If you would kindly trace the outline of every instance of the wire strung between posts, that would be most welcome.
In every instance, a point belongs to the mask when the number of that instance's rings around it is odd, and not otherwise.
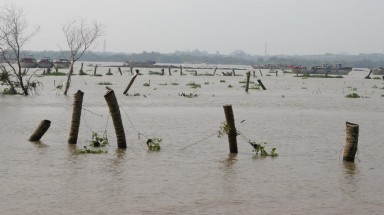
[[[124,114],[125,112],[126,117],[134,131],[138,134],[138,140],[141,141],[141,138],[139,137],[143,136],[148,139],[150,139],[149,137],[142,133],[137,130],[130,119],[126,111],[122,108],[120,109],[123,110]],[[145,145],[139,143],[139,145],[143,147]]]
[[[85,117],[85,113],[86,113],[85,111],[84,114],[81,115],[84,121],[84,124],[85,122],[87,128],[92,132],[94,132],[92,128],[87,121]],[[103,117],[103,115],[97,114],[87,109],[83,108],[81,109],[97,116],[102,117]]]
[[[180,149],[178,150],[180,151],[185,149],[189,147],[197,144],[204,141],[205,140],[215,135],[217,135],[216,131],[215,133],[212,134],[206,137],[191,144],[187,146]]]

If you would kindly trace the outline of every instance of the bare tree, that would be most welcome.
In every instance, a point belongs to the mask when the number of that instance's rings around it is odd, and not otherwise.
[[[102,27],[100,23],[94,22],[90,24],[85,21],[86,20],[81,19],[80,21],[73,21],[67,25],[63,25],[62,29],[64,33],[69,50],[69,60],[71,61],[70,70],[67,77],[67,81],[65,86],[64,95],[67,95],[68,90],[70,86],[71,81],[71,77],[74,71],[73,70],[74,63],[81,58],[84,53],[93,45],[98,37],[102,35]]]
[[[1,75],[1,80],[9,85],[13,95],[14,94],[19,93],[24,95],[28,95],[30,81],[28,80],[25,81],[24,78],[28,71],[28,70],[23,71],[20,64],[21,58],[21,49],[39,30],[38,26],[32,29],[29,29],[29,25],[26,19],[22,8],[19,8],[14,5],[11,5],[0,8],[0,61],[2,74]],[[17,92],[16,87],[21,86],[21,92]],[[15,78],[15,82],[11,80],[13,74]]]

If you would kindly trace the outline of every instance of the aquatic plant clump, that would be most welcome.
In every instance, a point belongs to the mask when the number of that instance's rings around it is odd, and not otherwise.
[[[104,148],[109,145],[108,139],[107,136],[100,137],[96,132],[93,132],[92,135],[92,140],[90,141],[89,148],[86,146],[82,147],[84,148],[82,149],[77,150],[77,153],[82,154],[101,154],[109,152],[105,149]]]
[[[112,83],[108,82],[100,82],[96,85],[114,85]]]
[[[187,98],[197,98],[198,96],[199,95],[194,92],[192,93],[187,94],[189,93],[187,93],[181,92],[183,93],[179,93],[179,97],[180,96]]]
[[[257,143],[254,141],[250,141],[249,139],[249,144],[254,148],[253,151],[256,152],[256,155],[260,155],[262,157],[269,156],[274,157],[279,155],[276,152],[276,148],[272,148],[271,152],[269,153],[265,150],[265,146],[267,143],[265,142]]]
[[[148,147],[149,150],[154,151],[160,151],[160,147],[161,149],[160,145],[162,141],[162,139],[158,138],[151,138],[153,139],[148,139],[146,143]]]
[[[352,93],[345,96],[347,98],[360,98],[360,96],[356,93]]]
[[[199,88],[201,88],[201,85],[194,82],[189,82],[191,83],[186,84],[186,86],[189,86],[194,89]]]

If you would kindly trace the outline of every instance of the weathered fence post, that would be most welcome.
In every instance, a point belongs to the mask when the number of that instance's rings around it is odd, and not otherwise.
[[[214,77],[218,68],[216,66],[213,73],[213,75]]]
[[[96,72],[98,67],[97,63],[94,67],[94,75],[95,77],[97,73]]]
[[[81,64],[81,69],[80,67],[79,73],[81,76],[84,72],[83,71],[83,61]]]
[[[161,70],[161,75],[164,76],[165,71],[163,67]]]
[[[133,74],[133,67],[131,65],[130,70],[131,74]]]
[[[354,162],[355,156],[357,150],[359,131],[359,125],[354,123],[346,122],[346,141],[344,149],[343,160],[346,161]]]
[[[198,70],[193,71],[195,72],[195,76],[198,76],[197,71]]]
[[[180,76],[184,75],[183,74],[182,70],[182,66],[180,64]]]
[[[262,78],[263,76],[261,69],[259,69],[259,71]]]
[[[123,148],[123,149],[127,148],[126,144],[126,140],[125,133],[122,121],[119,107],[115,94],[113,90],[109,90],[104,96],[109,108],[110,113],[113,121],[114,126],[117,139],[117,142],[118,148]]]
[[[171,67],[168,67],[169,75],[169,76],[173,75],[171,73]]]
[[[80,124],[81,117],[82,105],[84,93],[80,90],[79,90],[74,94],[73,109],[72,116],[71,125],[68,142],[70,144],[77,144],[78,135]]]
[[[136,73],[131,79],[127,87],[124,91],[123,94],[127,95],[128,93],[128,91],[132,85],[134,81],[138,75],[139,74],[139,70],[137,68]]]
[[[121,75],[122,75],[122,72],[120,67],[118,67],[118,70]]]
[[[46,132],[49,129],[51,122],[50,120],[42,120],[37,128],[31,136],[30,135],[29,141],[39,141],[41,138]]]
[[[232,107],[232,105],[225,105],[223,106],[225,115],[226,121],[228,128],[228,135],[229,147],[230,153],[238,153],[237,145],[237,141],[236,136],[237,138],[237,133],[235,125],[234,117]]]
[[[276,78],[278,75],[278,70],[276,70]]]
[[[250,73],[249,70],[246,74],[246,86],[245,91],[248,92],[249,86],[250,77]]]
[[[255,71],[253,71],[253,77],[256,77]]]
[[[258,80],[257,80],[260,85],[264,91],[265,90],[267,89],[265,87],[259,78]]]
[[[232,69],[233,76],[236,76],[235,71],[235,69]]]

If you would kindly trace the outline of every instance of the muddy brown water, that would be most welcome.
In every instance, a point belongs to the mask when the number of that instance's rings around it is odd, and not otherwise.
[[[113,68],[114,75],[98,77],[84,76],[74,76],[68,96],[58,95],[53,85],[64,81],[66,77],[37,77],[43,85],[39,90],[39,96],[0,96],[0,206],[1,214],[384,214],[383,162],[384,114],[383,80],[364,80],[365,72],[353,72],[341,79],[301,79],[289,74],[269,75],[266,70],[263,77],[251,77],[251,81],[262,80],[267,90],[251,90],[246,94],[239,81],[245,80],[245,71],[237,71],[244,76],[231,77],[217,76],[195,76],[187,70],[182,78],[176,70],[170,77],[167,70],[164,76],[148,75],[149,68],[141,70],[144,75],[138,77],[130,90],[131,94],[140,92],[140,96],[127,96],[121,95],[131,76],[124,67],[122,76]],[[96,85],[100,82],[111,82],[119,102],[128,145],[127,150],[118,150],[113,127],[104,98],[105,86]],[[238,138],[239,154],[230,156],[226,137],[218,138],[215,134],[225,119],[222,105],[232,104],[237,128],[242,133]],[[77,147],[67,145],[72,109],[72,95],[79,89],[84,91],[83,113]],[[342,163],[342,151],[345,140],[345,124],[346,120],[360,125],[359,146],[356,163]],[[110,143],[107,154],[77,154],[76,150],[88,144],[93,131],[102,134],[106,129]],[[279,156],[262,158],[256,157],[247,141],[267,142],[267,151],[276,146]],[[52,120],[51,127],[40,142],[29,142],[28,138],[42,119]],[[147,138],[162,137],[161,152],[149,152],[145,144]],[[367,98],[351,99],[344,97],[353,91]],[[198,93],[198,98],[183,98],[178,93]],[[193,81],[202,87],[193,90],[185,84]],[[105,74],[109,68],[98,67],[98,73]],[[150,80],[150,87],[142,86]],[[93,73],[92,67],[88,67],[88,73]]]

